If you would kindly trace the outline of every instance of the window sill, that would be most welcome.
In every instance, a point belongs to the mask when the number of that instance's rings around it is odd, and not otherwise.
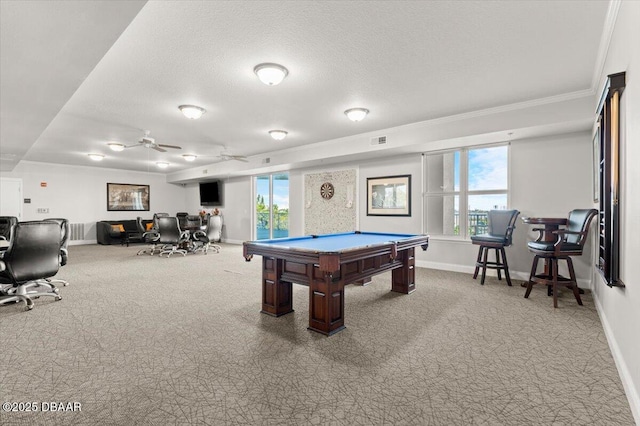
[[[440,235],[438,236],[430,236],[430,241],[438,241],[454,243],[462,243],[466,244],[471,243],[471,239],[469,238],[458,237],[452,236],[444,236]]]

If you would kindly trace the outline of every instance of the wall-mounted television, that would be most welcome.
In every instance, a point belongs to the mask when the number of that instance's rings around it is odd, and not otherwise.
[[[200,206],[222,206],[223,196],[223,182],[215,180],[217,181],[200,182],[199,186],[200,198]]]

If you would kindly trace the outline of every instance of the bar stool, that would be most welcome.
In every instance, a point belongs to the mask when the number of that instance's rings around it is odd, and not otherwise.
[[[480,268],[482,268],[481,284],[483,285],[485,280],[487,268],[497,270],[498,279],[501,280],[501,272],[503,269],[508,286],[512,286],[510,278],[506,254],[504,248],[512,244],[512,234],[515,227],[515,222],[520,212],[517,210],[492,210],[488,212],[488,233],[471,236],[472,244],[480,245],[473,279],[477,278]],[[496,262],[487,262],[488,253],[489,249],[495,249]]]
[[[562,285],[571,289],[579,305],[583,304],[581,300],[571,256],[578,256],[582,255],[584,245],[587,237],[590,224],[592,220],[598,213],[596,209],[576,209],[569,213],[566,229],[559,229],[551,232],[558,237],[553,241],[543,241],[544,228],[535,228],[540,233],[536,240],[528,243],[529,251],[535,254],[525,296],[527,299],[531,292],[533,284],[543,284],[551,287],[554,300],[554,308],[557,308],[558,285]],[[558,262],[561,258],[565,260],[569,271],[569,279],[558,274]],[[541,257],[548,261],[543,274],[536,274],[538,264]]]

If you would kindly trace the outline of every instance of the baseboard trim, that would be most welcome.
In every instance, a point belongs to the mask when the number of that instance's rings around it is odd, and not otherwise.
[[[95,239],[93,240],[76,240],[70,241],[69,240],[68,245],[84,245],[97,244],[97,240]]]
[[[605,314],[601,303],[595,292],[593,292],[594,303],[600,319],[615,363],[633,415],[636,424],[640,425],[640,394],[634,384],[630,374],[629,369],[622,355],[609,323]]]
[[[223,239],[222,242],[224,243],[231,244],[242,245],[244,241],[240,240],[228,239]]]
[[[416,260],[416,266],[425,268],[472,274],[475,272],[475,266],[455,264],[450,264],[435,262],[420,260]],[[512,279],[516,279],[524,281],[528,281],[530,272],[514,271],[510,269],[510,276]],[[591,289],[591,284],[590,280],[578,278],[578,287],[585,289]],[[497,272],[494,270],[487,270],[487,276],[497,277]]]

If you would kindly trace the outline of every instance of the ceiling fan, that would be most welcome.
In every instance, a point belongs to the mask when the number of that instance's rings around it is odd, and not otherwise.
[[[162,148],[182,149],[182,147],[173,145],[161,144],[156,144],[155,139],[150,137],[150,131],[145,129],[144,135],[138,142],[138,144],[131,145],[126,147],[127,148],[138,147],[142,146],[143,147],[150,148],[160,152],[168,152]]]
[[[238,155],[232,155],[227,153],[225,148],[220,154],[215,157],[222,159],[220,160],[224,161],[228,161],[233,160],[244,162],[248,162],[248,160],[246,156]]]

